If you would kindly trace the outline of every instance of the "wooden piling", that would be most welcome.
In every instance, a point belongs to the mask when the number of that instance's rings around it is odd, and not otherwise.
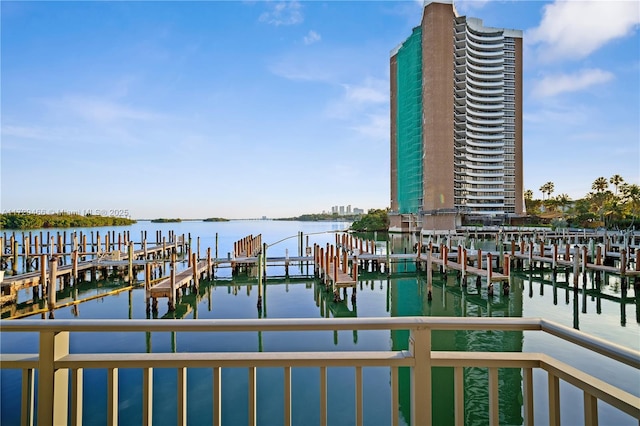
[[[428,301],[432,301],[432,283],[433,279],[432,274],[432,259],[431,261],[432,253],[432,243],[430,242],[428,247],[427,256],[426,274],[427,276],[427,286],[428,290],[427,297]]]
[[[462,262],[461,281],[462,286],[466,286],[467,273],[468,263],[468,254],[467,249],[463,247],[462,250]]]
[[[197,258],[197,254],[192,252],[191,257],[192,255],[191,263],[192,267],[193,283],[195,290],[197,291],[199,287],[199,280],[197,262],[198,264]]]
[[[49,282],[47,287],[48,307],[51,310],[55,309],[56,303],[56,293],[57,287],[56,283],[57,269],[57,265],[58,261],[56,256],[51,256],[49,262]]]
[[[78,252],[79,251],[75,250],[72,253],[72,272],[73,276],[74,284],[77,282],[78,278]]]
[[[12,270],[14,275],[17,274],[18,268],[18,248],[19,244],[17,240],[14,239],[12,242]]]
[[[579,271],[580,259],[580,252],[579,248],[576,244],[574,247],[573,254],[573,283],[575,289],[576,287],[577,290],[578,284]]]
[[[176,293],[176,279],[175,262],[172,261],[171,265],[170,276],[170,291],[169,295],[168,308],[170,312],[175,310],[177,294]]]
[[[588,254],[588,250],[586,245],[585,244],[582,248],[581,271],[583,279],[583,285],[586,285],[587,279],[587,272]]]
[[[135,282],[135,278],[133,272],[133,265],[134,249],[133,242],[129,242],[128,247],[128,275],[129,283],[133,283]]]
[[[487,281],[488,285],[492,285],[492,277],[493,273],[492,264],[492,256],[491,252],[487,252]]]
[[[46,294],[44,293],[47,287],[47,255],[45,254],[41,254],[40,257],[40,285],[42,289],[42,295]]]
[[[509,256],[508,254],[504,254],[503,270],[503,274],[507,276],[508,277],[510,277],[510,263]]]

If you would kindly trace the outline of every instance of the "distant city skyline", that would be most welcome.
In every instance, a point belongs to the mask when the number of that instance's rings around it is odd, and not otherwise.
[[[180,217],[277,218],[320,212],[334,205],[356,205],[365,210],[389,207],[389,154],[390,148],[389,53],[409,36],[422,16],[422,2],[1,2],[0,24],[2,72],[1,89],[0,210],[129,212],[132,218]],[[481,18],[486,26],[502,27],[505,23],[523,31],[523,138],[524,188],[541,199],[540,186],[554,181],[555,195],[565,193],[574,199],[587,195],[595,178],[619,174],[629,183],[640,184],[640,4],[635,1],[455,1],[458,14]]]
[[[330,211],[323,210],[322,213],[325,214],[351,215],[354,214],[364,214],[367,210],[356,207],[352,207],[349,203],[348,205],[332,206]]]

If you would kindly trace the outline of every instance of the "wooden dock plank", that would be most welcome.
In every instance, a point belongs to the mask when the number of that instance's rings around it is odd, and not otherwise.
[[[489,276],[487,269],[481,269],[471,266],[466,266],[465,273],[471,275],[480,276],[486,278]],[[443,259],[439,257],[434,256],[430,256],[420,255],[419,260],[426,262],[430,262],[439,266],[444,265]],[[509,281],[509,276],[496,272],[492,272],[491,277],[491,282]],[[463,265],[449,260],[446,263],[446,269],[450,269],[458,271],[463,271]]]
[[[171,277],[169,276],[154,284],[149,290],[149,296],[153,298],[169,297],[171,290]],[[193,268],[188,268],[176,274],[175,279],[175,289],[178,289],[187,286],[193,278]],[[197,265],[196,270],[198,275],[206,271],[208,265],[207,261],[200,261]]]

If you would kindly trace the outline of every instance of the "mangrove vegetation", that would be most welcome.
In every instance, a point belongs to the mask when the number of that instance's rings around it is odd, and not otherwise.
[[[69,213],[41,214],[37,214],[25,212],[11,212],[0,214],[0,229],[19,229],[58,228],[83,227],[117,226],[130,225],[137,222],[135,220],[124,217],[104,216],[88,214],[84,215]]]

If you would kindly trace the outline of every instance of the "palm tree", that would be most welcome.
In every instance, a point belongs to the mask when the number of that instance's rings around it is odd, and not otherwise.
[[[555,198],[558,204],[561,208],[563,212],[565,211],[565,207],[571,200],[571,198],[565,193],[559,195]]]
[[[599,177],[593,182],[592,187],[592,189],[597,192],[600,193],[605,191],[608,187],[608,180],[604,177]]]
[[[628,207],[633,219],[639,214],[640,210],[640,185],[636,184],[626,184],[626,183],[621,186],[621,191],[624,203]]]
[[[617,197],[618,193],[618,186],[624,182],[624,180],[619,174],[615,174],[609,179],[609,183],[613,184],[615,188],[615,194]]]
[[[554,183],[552,182],[548,182],[546,183],[547,187],[547,191],[548,199],[551,195],[551,193],[553,193],[555,188],[554,187]]]
[[[554,190],[554,183],[552,182],[548,182],[541,186],[539,190],[543,193],[543,199],[544,201],[544,196],[545,192],[549,197]]]
[[[539,188],[539,189],[542,194],[542,198],[544,201],[544,196],[546,192],[546,186],[547,184],[546,183]]]
[[[533,198],[533,191],[531,190],[526,190],[523,195],[525,200],[532,200]]]

